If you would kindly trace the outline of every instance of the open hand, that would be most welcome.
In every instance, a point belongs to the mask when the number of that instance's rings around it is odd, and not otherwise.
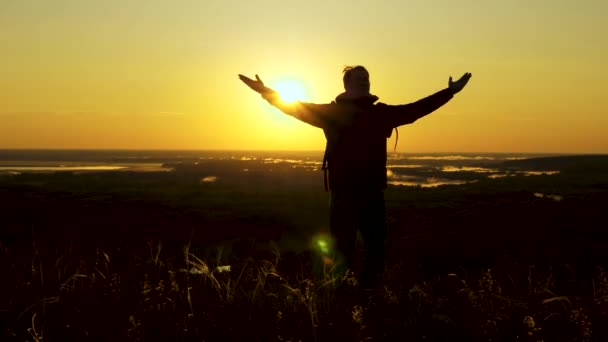
[[[245,76],[241,74],[238,75],[241,81],[242,81],[253,90],[261,94],[266,93],[273,90],[264,85],[263,81],[261,80],[257,74],[255,75],[256,79],[257,80],[254,80]]]
[[[449,80],[449,89],[451,89],[453,93],[454,94],[455,94],[461,91],[465,86],[471,77],[473,75],[470,73],[465,73],[460,79],[454,82],[453,83],[452,78],[450,75]]]

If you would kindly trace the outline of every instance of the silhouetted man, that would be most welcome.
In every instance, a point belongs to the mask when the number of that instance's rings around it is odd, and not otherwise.
[[[387,186],[387,140],[391,135],[394,128],[402,125],[409,124],[439,108],[450,100],[454,95],[462,90],[472,76],[467,72],[458,80],[454,82],[449,78],[448,87],[432,95],[413,103],[401,105],[389,105],[377,102],[378,98],[370,93],[369,73],[363,66],[345,67],[343,79],[345,91],[336,97],[335,101],[327,104],[317,104],[302,102],[284,103],[277,92],[265,86],[257,74],[255,80],[239,74],[241,80],[270,103],[285,113],[314,126],[323,129],[327,142],[323,167],[326,171],[326,186],[331,192],[330,219],[330,232],[335,240],[339,258],[337,262],[344,270],[352,265],[354,255],[357,230],[361,232],[366,250],[365,264],[360,279],[360,287],[364,289],[371,288],[377,275],[383,273],[384,263],[386,228],[386,220],[384,192]]]

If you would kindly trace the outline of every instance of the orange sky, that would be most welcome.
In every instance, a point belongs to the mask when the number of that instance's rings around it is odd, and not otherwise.
[[[305,90],[305,100],[318,103],[329,102],[342,91],[341,70],[344,65],[363,64],[371,72],[372,92],[391,105],[411,102],[446,87],[449,76],[460,77],[465,71],[474,73],[469,85],[443,108],[413,124],[401,127],[398,152],[569,152],[608,153],[608,106],[605,102],[608,76],[607,1],[486,1],[471,5],[446,0],[426,1],[254,1],[94,1],[68,0],[59,2],[3,1],[0,9],[0,148],[214,149],[322,150],[325,144],[322,132],[275,110],[239,81],[236,74],[260,75],[270,86],[288,78],[299,82]]]

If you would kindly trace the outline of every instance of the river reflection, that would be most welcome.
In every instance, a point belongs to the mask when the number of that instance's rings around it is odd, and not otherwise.
[[[0,171],[108,171],[126,169],[126,166],[0,166]]]
[[[29,163],[25,162],[0,162],[0,174],[12,174],[38,172],[86,172],[109,171],[136,171],[140,172],[161,171],[169,171],[173,168],[166,168],[160,163],[134,163],[126,164],[122,163],[113,165],[109,164],[85,163],[63,163],[41,162],[33,162]]]

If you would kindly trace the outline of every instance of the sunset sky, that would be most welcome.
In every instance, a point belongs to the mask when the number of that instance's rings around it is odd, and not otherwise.
[[[239,72],[253,78],[256,73],[271,87],[290,79],[304,88],[305,101],[327,104],[343,91],[341,69],[346,65],[362,64],[370,71],[371,91],[387,104],[407,104],[447,87],[449,75],[457,78],[467,71],[474,74],[468,86],[444,107],[411,125],[400,127],[398,152],[523,152],[608,153],[608,0],[474,1],[431,0],[427,1],[340,1],[238,0],[168,1],[4,0],[0,2],[0,148],[155,149],[323,150],[325,143],[322,131],[285,115],[270,106],[238,79]]]

